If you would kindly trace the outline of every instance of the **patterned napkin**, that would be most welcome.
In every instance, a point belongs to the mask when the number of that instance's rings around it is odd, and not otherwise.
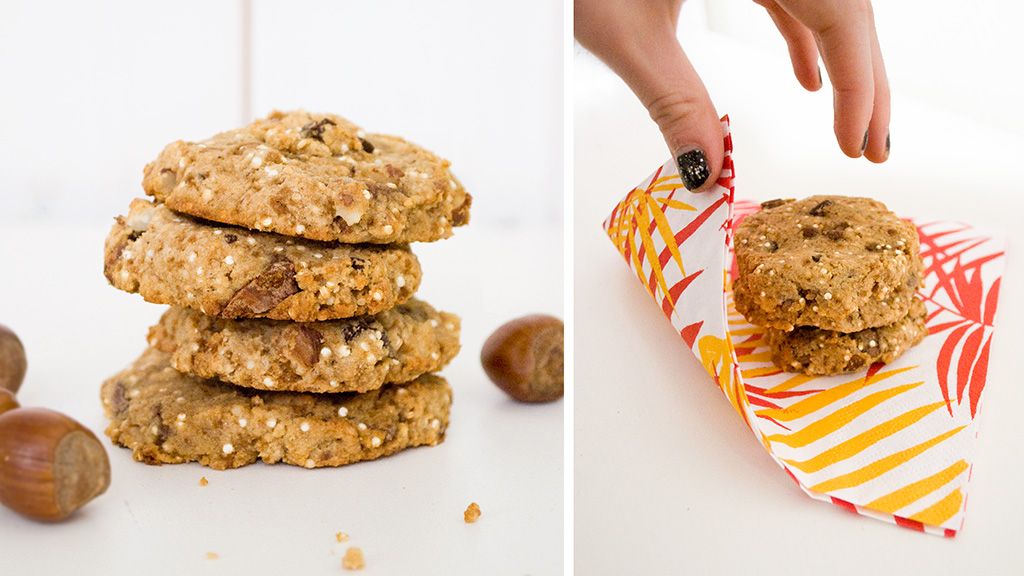
[[[985,385],[999,289],[1004,263],[1003,236],[954,221],[909,220],[918,228],[926,274],[920,296],[927,306],[929,337],[891,364],[874,363],[866,372],[828,377],[814,377],[780,371],[772,364],[762,328],[749,324],[733,307],[730,278],[736,274],[731,240],[737,222],[760,207],[755,202],[734,201],[732,144],[727,117],[723,119],[726,154],[724,168],[713,190],[695,195],[684,189],[671,160],[626,195],[603,224],[606,232],[648,292],[770,455],[808,495],[868,516],[929,533],[953,536],[961,529],[978,428],[978,415]]]

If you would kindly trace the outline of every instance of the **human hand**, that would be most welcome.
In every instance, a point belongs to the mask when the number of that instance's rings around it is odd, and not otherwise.
[[[574,0],[575,35],[578,41],[616,72],[635,93],[659,127],[677,162],[684,186],[694,192],[708,189],[718,178],[724,155],[720,118],[702,82],[677,41],[676,28],[682,0]],[[889,91],[869,0],[754,0],[768,11],[787,43],[797,80],[808,90],[815,91],[823,86],[818,61],[819,53],[834,87],[835,135],[842,151],[850,157],[865,157],[874,162],[883,162],[889,155]]]
[[[869,0],[753,0],[766,9],[787,43],[795,74],[803,87],[813,91],[821,87],[820,69],[817,64],[819,53],[833,87],[834,130],[841,149],[847,155],[854,158],[862,156],[875,163],[885,162],[889,154],[890,93],[886,73],[873,19],[873,11]]]

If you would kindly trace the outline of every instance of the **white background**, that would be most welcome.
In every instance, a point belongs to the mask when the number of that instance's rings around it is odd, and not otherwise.
[[[1019,448],[1024,440],[1019,414],[1024,396],[1019,380],[1017,327],[1024,323],[1019,252],[1024,236],[1019,220],[1024,209],[1024,146],[1016,104],[994,104],[1018,90],[1022,76],[1012,65],[1022,51],[1019,36],[988,37],[1009,27],[994,1],[960,6],[929,2],[926,15],[899,1],[875,8],[893,87],[892,156],[883,166],[844,157],[834,141],[830,92],[806,93],[793,77],[784,44],[760,9],[740,1],[684,5],[680,37],[721,113],[732,120],[737,197],[758,200],[823,193],[873,196],[901,214],[960,220],[1008,232],[1008,252],[963,532],[949,540],[858,516],[805,496],[770,458],[626,266],[600,226],[618,200],[668,158],[668,150],[647,114],[621,82],[587,54],[578,53],[574,65],[574,267],[576,327],[574,431],[575,565],[578,574],[1020,574],[1024,566],[1024,499],[1019,480],[1024,470]],[[713,6],[750,13],[731,26],[710,30],[703,19]],[[940,91],[966,93],[961,106]],[[938,30],[955,30],[942,40],[952,46],[937,44]]]
[[[1024,48],[1024,35],[1020,32],[1024,17],[1024,4],[1002,0],[978,0],[967,3],[954,0],[935,0],[924,2],[909,0],[879,0],[872,3],[878,35],[891,87],[900,94],[1019,135],[1024,135],[1024,107],[1020,106],[1022,76],[1016,69]],[[765,11],[753,2],[744,0],[699,0],[687,3],[688,13],[683,15],[681,26],[699,29],[703,27],[768,52],[785,54],[785,43]],[[967,144],[951,141],[950,145]]]
[[[562,223],[562,11],[559,3],[543,0],[509,3],[472,2],[468,0],[359,2],[351,0],[138,2],[130,0],[50,1],[4,0],[0,5],[0,163],[0,224],[32,219],[105,223],[125,210],[131,197],[140,196],[142,168],[170,141],[196,140],[245,124],[275,109],[301,108],[343,115],[371,132],[398,134],[452,161],[452,169],[474,197],[473,220],[478,225],[514,225],[531,222]]]

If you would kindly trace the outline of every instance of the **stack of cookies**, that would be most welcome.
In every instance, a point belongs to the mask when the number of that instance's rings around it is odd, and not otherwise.
[[[262,460],[309,467],[336,466],[387,455],[407,447],[443,442],[451,403],[451,387],[435,373],[453,359],[459,348],[460,319],[413,298],[421,279],[420,266],[408,243],[446,238],[467,221],[471,198],[448,170],[448,162],[398,137],[367,133],[339,116],[298,112],[272,114],[247,127],[219,134],[200,143],[173,142],[146,168],[143,186],[154,201],[134,199],[127,215],[118,217],[106,241],[104,273],[113,286],[170,307],[149,334],[149,347],[135,363],[103,384],[101,395],[111,424],[106,433],[113,441],[131,449],[136,460],[154,464],[193,461],[223,470]]]
[[[919,253],[919,241],[915,226],[898,218],[881,203],[872,199],[835,196],[815,196],[802,200],[774,200],[761,204],[761,210],[743,219],[733,238],[739,273],[733,285],[735,307],[753,324],[765,327],[773,361],[781,369],[815,375],[829,375],[859,371],[876,362],[891,362],[927,335],[925,305],[914,293],[921,287],[924,269]]]

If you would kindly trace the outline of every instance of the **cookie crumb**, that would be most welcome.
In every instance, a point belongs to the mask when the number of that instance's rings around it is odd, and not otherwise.
[[[207,558],[212,560],[217,559],[219,558],[218,554],[217,554],[213,552],[207,552],[206,554]]]
[[[342,563],[343,568],[347,570],[362,570],[365,566],[364,558],[360,548],[356,547],[349,547],[343,558]]]
[[[337,534],[336,532],[336,539],[339,543],[347,541],[349,539],[349,535],[346,533],[342,532],[338,532]]]
[[[201,478],[199,481],[199,485],[202,486],[206,486],[208,485],[208,481],[205,477],[201,477]]]
[[[467,523],[473,523],[480,517],[481,513],[480,507],[476,502],[472,502],[467,508],[464,513],[464,521]]]

